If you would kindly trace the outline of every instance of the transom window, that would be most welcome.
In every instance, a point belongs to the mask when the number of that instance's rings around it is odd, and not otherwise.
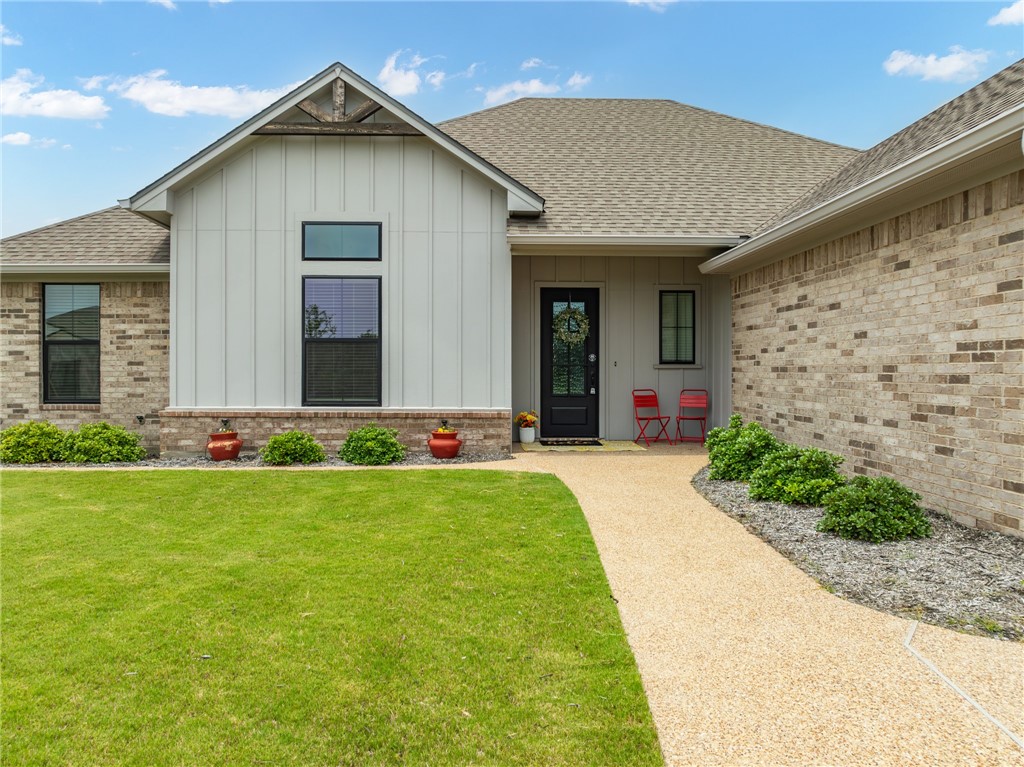
[[[695,364],[695,291],[664,290],[659,292],[660,364]]]
[[[382,225],[378,222],[304,222],[302,233],[302,260],[337,260],[378,261],[382,259],[381,240]]]
[[[99,284],[44,284],[43,289],[43,403],[67,404],[100,403],[99,333],[100,325],[99,302]]]
[[[379,406],[381,402],[381,277],[303,277],[303,405],[311,406]]]

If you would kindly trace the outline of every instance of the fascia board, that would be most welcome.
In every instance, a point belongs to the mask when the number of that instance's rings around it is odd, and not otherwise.
[[[636,246],[640,245],[649,246],[710,247],[734,247],[744,241],[741,237],[733,235],[583,235],[561,234],[508,234],[507,238],[512,245],[573,245]]]
[[[169,264],[0,264],[0,275],[16,275],[35,274],[52,275],[125,274],[169,274],[170,270]]]
[[[965,133],[958,136],[844,193],[821,204],[801,215],[750,239],[742,244],[700,265],[700,271],[709,274],[737,273],[744,268],[756,266],[756,254],[769,247],[881,197],[895,193],[945,169],[961,159],[1004,141],[1022,128],[1021,121],[1024,111],[1022,104]],[[1022,151],[1024,151],[1024,136],[1022,136]]]

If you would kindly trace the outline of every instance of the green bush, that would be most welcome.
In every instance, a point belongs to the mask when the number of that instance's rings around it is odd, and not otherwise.
[[[397,440],[398,430],[379,427],[372,423],[366,426],[351,432],[339,451],[339,457],[348,463],[363,465],[386,465],[402,460],[407,448]]]
[[[843,462],[843,457],[815,448],[802,449],[787,444],[779,450],[766,456],[759,467],[751,474],[749,492],[751,498],[797,504],[819,505],[825,495],[844,484],[845,480],[836,468]]]
[[[36,422],[30,421],[11,426],[0,432],[0,461],[13,464],[25,464],[61,461],[61,445],[66,433],[56,426],[46,421]]]
[[[730,417],[729,427],[712,429],[706,440],[711,468],[708,479],[721,480],[748,481],[766,456],[779,450],[783,445],[766,429],[755,421],[742,426],[742,419],[737,413]]]
[[[80,425],[79,430],[65,434],[61,449],[63,460],[76,463],[102,463],[139,461],[146,457],[146,450],[140,446],[140,436],[122,427],[109,424],[104,422]]]
[[[272,465],[290,465],[297,462],[306,465],[326,461],[326,453],[323,447],[312,435],[305,432],[296,430],[272,436],[267,443],[259,452],[260,456],[265,463]]]
[[[873,478],[858,476],[846,485],[835,490],[824,497],[823,503],[825,514],[816,528],[822,532],[832,532],[843,538],[852,538],[876,543],[898,540],[908,537],[927,537],[931,535],[931,525],[917,502],[921,497],[895,480],[887,477]]]

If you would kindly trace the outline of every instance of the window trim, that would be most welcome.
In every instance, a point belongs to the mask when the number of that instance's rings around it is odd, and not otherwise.
[[[383,222],[363,220],[355,221],[321,220],[302,220],[301,225],[301,261],[306,262],[320,263],[341,262],[364,263],[382,262],[383,250]],[[306,228],[311,225],[316,226],[336,225],[343,226],[374,226],[377,231],[377,253],[376,258],[307,258],[306,253]]]
[[[302,279],[302,288],[300,304],[301,368],[301,399],[303,407],[339,407],[355,409],[381,407],[383,388],[383,306],[382,275],[374,275],[303,274]],[[377,284],[377,322],[378,326],[377,365],[378,370],[376,398],[375,402],[356,405],[349,402],[334,401],[330,402],[319,401],[311,403],[307,397],[307,341],[314,339],[306,339],[305,329],[306,281],[310,279],[333,280],[351,279],[356,280],[374,280]]]
[[[40,380],[42,389],[41,394],[41,405],[101,405],[102,365],[101,349],[102,329],[102,287],[98,282],[79,283],[75,282],[67,283],[48,282],[41,283],[40,312],[41,370]],[[99,337],[95,340],[47,340],[46,331],[47,286],[95,286],[97,290],[98,309],[97,328]],[[49,397],[49,360],[50,348],[52,346],[95,346],[97,350],[97,398],[61,399],[53,399]]]
[[[658,322],[657,326],[658,338],[658,365],[667,366],[698,366],[698,339],[697,316],[698,295],[696,289],[692,288],[658,288]],[[663,321],[663,295],[667,293],[681,294],[688,292],[691,296],[691,312],[690,316],[692,332],[692,360],[666,360],[663,355],[664,350],[661,335],[664,328]]]

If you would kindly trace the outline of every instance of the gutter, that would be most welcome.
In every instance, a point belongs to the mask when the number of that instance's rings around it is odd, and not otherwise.
[[[638,246],[665,246],[710,248],[719,247],[735,247],[744,241],[744,237],[737,235],[586,235],[564,234],[507,234],[510,245],[531,245]]]
[[[4,264],[0,263],[0,275],[41,274],[69,275],[74,274],[170,274],[170,264]]]
[[[738,273],[741,269],[757,265],[754,256],[767,248],[862,206],[923,180],[950,165],[958,159],[1000,143],[1022,129],[1022,119],[1024,108],[1022,104],[899,165],[823,203],[800,215],[748,240],[729,251],[699,265],[701,272],[708,274]],[[1024,134],[1020,144],[1024,153]]]

